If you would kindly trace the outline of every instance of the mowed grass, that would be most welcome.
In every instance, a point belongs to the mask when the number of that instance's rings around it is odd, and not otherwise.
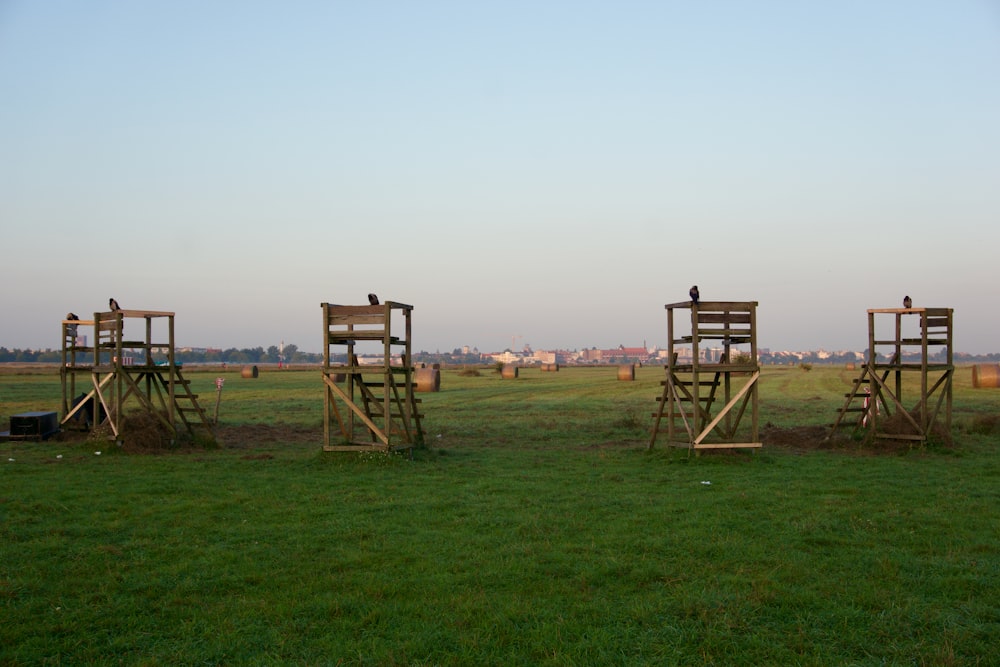
[[[956,375],[953,441],[912,449],[863,448],[857,439],[766,447],[758,452],[717,452],[694,456],[665,446],[647,447],[663,369],[640,368],[635,382],[617,382],[614,368],[565,368],[553,374],[531,369],[508,381],[485,369],[479,378],[444,371],[441,392],[420,394],[428,449],[406,456],[323,452],[320,371],[265,371],[256,380],[229,373],[187,371],[208,412],[214,412],[216,376],[224,376],[218,449],[131,455],[102,440],[0,443],[0,664],[299,664],[402,665],[612,664],[995,665],[1000,635],[1000,456],[1000,390],[972,390],[966,368]],[[786,431],[832,423],[855,371],[818,367],[765,369],[760,391],[761,425]],[[0,374],[0,419],[25,410],[58,409],[60,387],[56,370],[24,375]]]

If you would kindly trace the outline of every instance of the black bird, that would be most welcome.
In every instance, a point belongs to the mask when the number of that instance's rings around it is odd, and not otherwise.
[[[114,298],[110,298],[109,301],[109,307],[111,311],[111,312],[115,312],[121,309],[118,303]]]
[[[71,337],[75,338],[77,335],[77,330],[78,325],[74,324],[71,325],[67,325],[67,332]],[[78,321],[79,317],[75,313],[69,312],[66,316],[66,320],[74,321]]]
[[[379,305],[379,299],[376,294],[372,293],[369,293],[368,296],[369,304],[374,306],[375,305]]]
[[[699,291],[697,285],[693,285],[689,291],[689,295],[694,305],[698,305],[700,298]]]
[[[911,297],[907,295],[906,297],[905,295],[903,302],[904,308],[908,309],[912,308],[912,301]]]

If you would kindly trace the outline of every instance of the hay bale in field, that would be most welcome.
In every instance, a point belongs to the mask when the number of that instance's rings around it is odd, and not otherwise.
[[[855,362],[847,362],[845,365],[845,369],[848,370],[855,370],[856,366]]]
[[[518,377],[519,372],[518,367],[510,364],[505,364],[501,371],[501,377],[504,379],[513,379]]]
[[[416,392],[437,392],[440,388],[440,371],[436,368],[418,368],[414,374],[414,388]]]
[[[258,368],[255,364],[251,366],[244,366],[241,371],[241,378],[258,378],[259,373]]]
[[[972,382],[974,388],[996,388],[1000,387],[1000,365],[994,364],[985,364],[983,365],[974,365],[972,368]]]
[[[619,365],[617,371],[617,379],[620,381],[633,381],[635,378],[635,364],[629,364],[625,365]]]
[[[555,372],[559,371],[559,367],[558,363],[543,363],[541,366],[541,371],[546,372]]]

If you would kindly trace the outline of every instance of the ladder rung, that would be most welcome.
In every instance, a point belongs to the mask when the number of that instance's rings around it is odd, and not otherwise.
[[[688,403],[692,402],[692,398],[685,396],[678,396],[675,400]],[[715,399],[712,397],[706,396],[702,396],[699,401],[703,402],[712,403]],[[661,396],[654,399],[658,402],[662,402],[665,400],[670,400]]]

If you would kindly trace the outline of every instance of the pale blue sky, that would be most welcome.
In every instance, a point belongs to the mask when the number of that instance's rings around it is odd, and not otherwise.
[[[867,308],[899,306],[905,292],[919,305],[954,307],[958,351],[1000,352],[996,309],[1000,223],[1000,3],[992,0],[621,2],[103,2],[0,0],[0,218],[3,248],[0,346],[58,347],[59,321],[70,309],[87,318],[113,295],[127,308],[176,311],[179,345],[265,348],[282,340],[308,351],[321,350],[320,302],[364,304],[368,292],[414,305],[414,346],[431,351],[470,345],[487,352],[529,342],[535,349],[666,345],[665,303],[683,300],[694,282],[707,300],[758,300],[759,345],[776,349],[862,349],[867,344]]]

